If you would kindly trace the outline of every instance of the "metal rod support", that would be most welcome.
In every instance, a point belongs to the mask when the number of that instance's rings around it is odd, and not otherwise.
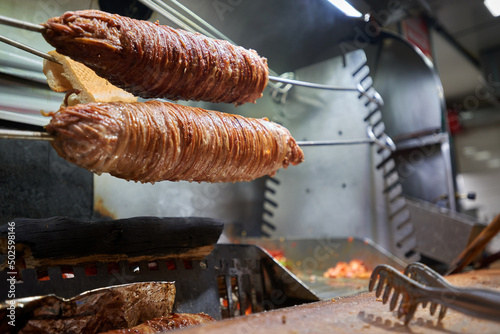
[[[4,129],[0,129],[0,138],[3,139],[14,139],[35,140],[39,140],[50,141],[54,140],[54,138],[51,134],[44,132],[30,131],[20,130]]]
[[[193,13],[194,18],[203,24],[211,28],[221,36],[215,36],[203,29],[197,24],[161,1],[161,5],[153,0],[138,0],[143,4],[187,30],[196,31],[202,29],[203,33],[210,35],[213,37],[228,38]],[[276,73],[269,69],[271,74],[268,79],[271,81],[285,83],[300,86],[318,89],[322,89],[336,91],[348,91],[357,92],[366,97],[371,101],[381,106],[383,102],[380,95],[371,96],[365,91],[361,85],[354,88],[337,87],[321,84],[306,82],[298,80],[284,78],[274,75]],[[7,17],[0,15],[0,24],[3,24],[19,28],[37,32],[43,32],[45,28],[44,26]],[[51,61],[60,64],[55,58],[45,53],[11,39],[0,35],[0,41]],[[186,10],[188,9],[182,6],[182,9]],[[176,4],[177,2],[172,2]]]
[[[374,96],[370,96],[364,89],[360,84],[356,88],[336,87],[328,85],[313,83],[303,81],[274,76],[270,75],[268,80],[284,83],[305,87],[317,89],[320,89],[336,91],[348,91],[357,92],[362,95],[368,98],[372,102],[376,103],[377,105],[382,106],[383,104],[383,100],[377,92]]]
[[[331,90],[340,91],[348,91],[359,92],[358,88],[347,88],[328,86],[330,85],[319,84],[307,82],[291,79],[273,76],[269,76],[269,80],[285,83],[300,86],[312,88]]]
[[[45,27],[41,25],[23,21],[7,17],[0,15],[0,24],[2,24],[10,26],[27,30],[31,31],[40,32],[40,33],[44,31]]]
[[[54,57],[46,53],[33,48],[26,45],[13,40],[4,36],[0,35],[0,41],[12,46],[28,52],[53,62],[60,64]]]
[[[347,145],[366,144],[373,143],[373,140],[372,140],[368,138],[366,139],[342,140],[329,140],[307,141],[299,141],[295,142],[300,146],[302,147],[305,146],[330,146],[343,145]]]

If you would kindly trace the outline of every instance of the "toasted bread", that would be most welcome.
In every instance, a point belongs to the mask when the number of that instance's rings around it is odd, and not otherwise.
[[[54,51],[47,52],[60,62],[60,64],[44,59],[43,71],[47,78],[48,84],[53,91],[60,92],[67,92],[66,98],[64,99],[63,106],[70,106],[78,104],[84,104],[92,102],[112,102],[116,101],[129,102],[133,102],[137,101],[137,97],[111,84],[105,79],[100,77],[92,70],[86,66]]]

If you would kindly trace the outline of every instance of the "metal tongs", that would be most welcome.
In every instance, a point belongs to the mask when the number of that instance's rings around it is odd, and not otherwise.
[[[414,315],[419,304],[424,308],[430,303],[430,314],[434,315],[439,304],[441,306],[438,316],[438,321],[442,320],[448,308],[475,317],[500,322],[500,292],[491,290],[471,288],[460,288],[452,285],[436,272],[428,267],[420,263],[413,263],[406,268],[404,274],[387,265],[379,265],[373,270],[369,283],[369,290],[373,291],[378,278],[378,284],[376,288],[376,296],[380,297],[384,290],[382,301],[385,305],[394,289],[390,303],[390,310],[394,311],[400,298],[401,300],[397,313],[398,318],[404,317],[404,324],[408,325]]]

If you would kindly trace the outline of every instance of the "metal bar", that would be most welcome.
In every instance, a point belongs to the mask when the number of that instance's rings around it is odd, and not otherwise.
[[[362,95],[367,97],[370,101],[375,103],[380,106],[383,106],[383,101],[379,94],[374,95],[376,96],[371,96],[365,91],[361,85],[359,85],[355,88],[337,87],[321,84],[313,83],[292,79],[291,79],[269,75],[269,80],[284,83],[305,87],[317,89],[322,89],[336,91],[348,91],[357,92]]]
[[[368,126],[367,129],[367,133],[369,138],[376,144],[382,148],[387,149],[392,152],[396,152],[396,146],[391,138],[384,133],[385,137],[385,143],[384,143],[377,138],[373,131],[373,126]]]
[[[269,80],[285,83],[307,87],[321,89],[333,90],[338,91],[351,91],[358,92],[362,94],[366,94],[358,88],[347,88],[335,87],[326,85],[307,82],[297,80],[289,79],[273,76],[269,76]],[[38,56],[53,62],[60,64],[54,57],[43,52],[13,40],[4,36],[0,35],[0,41]],[[147,0],[139,0],[142,2],[150,4]],[[152,6],[151,9],[156,8]],[[155,4],[151,4],[155,6]],[[368,98],[372,99],[371,97]]]
[[[362,93],[357,89],[359,88],[349,88],[335,87],[327,85],[314,83],[285,78],[273,76],[269,76],[269,80],[285,83],[300,86],[312,88],[331,90],[340,91],[349,91],[358,92]]]
[[[321,140],[315,141],[296,141],[297,145],[301,146],[325,146],[346,145],[367,144],[369,144],[375,142],[371,139],[367,138],[365,139],[343,140],[327,140],[319,141]]]
[[[193,32],[200,32],[210,37],[215,38],[223,39],[235,45],[235,43],[200,17],[186,7],[174,0],[170,0],[170,1],[189,14],[201,25],[194,22],[162,1],[152,0],[138,0],[143,4],[152,10],[157,12],[168,20],[170,20],[184,29]],[[270,75],[268,80],[312,88],[339,91],[350,91],[357,92],[367,97],[371,101],[379,105],[384,104],[380,96],[369,96],[359,84],[357,88],[347,88],[333,87],[328,85],[312,83],[296,80],[279,77],[272,69],[269,69]],[[203,25],[214,33],[214,35],[200,26]]]
[[[179,6],[183,10],[187,12],[191,15],[203,25],[207,27],[219,36],[215,36],[171,7],[160,1],[150,0],[139,0],[140,2],[181,27],[192,32],[200,32],[211,37],[221,38],[227,40],[231,43],[235,44],[221,33],[186,7],[173,0],[171,2]],[[335,87],[327,85],[307,82],[275,76],[275,72],[269,69],[270,73],[269,80],[284,83],[311,88],[322,89],[337,91],[350,91],[357,92],[365,96],[371,101],[381,105],[383,102],[379,96],[369,96],[359,84],[357,88],[349,88]],[[0,35],[0,41],[51,61],[60,64],[55,58],[45,53],[11,39]],[[41,25],[34,24],[27,22],[14,19],[0,15],[0,24],[4,24],[24,29],[38,32],[42,32],[45,28]]]
[[[188,8],[176,0],[170,0],[170,2],[176,5],[182,10],[189,14],[190,15],[202,25],[207,29],[212,31],[212,32],[217,38],[226,40],[234,44],[236,44],[230,40],[230,39],[221,32],[204,20],[199,16]]]
[[[0,24],[2,24],[14,27],[37,32],[43,32],[45,29],[45,27],[41,25],[23,21],[7,17],[0,15]]]
[[[18,130],[4,129],[0,129],[0,139],[14,139],[37,140],[41,140],[50,141],[54,140],[53,135],[43,132],[32,131]],[[372,143],[377,142],[369,138],[364,139],[344,140],[334,140],[312,141],[297,141],[296,143],[300,146],[326,146],[345,145],[368,144]],[[381,147],[388,148],[387,146],[380,142]]]
[[[220,37],[213,34],[205,29],[182,14],[173,8],[162,1],[154,0],[152,0],[152,2],[157,4],[160,8],[161,7],[167,12],[171,15],[175,16],[180,20],[189,26],[193,32],[196,31],[203,34],[207,36],[215,39]],[[198,17],[198,21],[202,20]]]
[[[396,151],[395,150],[395,146],[387,135],[386,144],[377,139],[369,138],[364,139],[342,140],[329,140],[307,141],[296,141],[297,145],[302,147],[313,146],[331,146],[346,145],[369,144],[375,143],[377,145],[392,152]]]
[[[142,4],[154,11],[158,13],[167,19],[171,21],[176,24],[183,29],[192,32],[196,31],[195,30],[182,20],[177,17],[173,13],[161,6],[157,3],[151,0],[139,0]]]
[[[297,145],[302,146],[324,146],[345,145],[368,144],[374,143],[379,146],[390,151],[395,152],[396,148],[394,143],[390,137],[384,134],[385,136],[385,143],[378,139],[373,132],[373,126],[368,126],[367,130],[367,134],[369,138],[362,139],[342,140],[334,140],[312,141],[296,141]]]
[[[33,48],[26,45],[13,40],[4,36],[0,35],[0,42],[3,42],[12,46],[28,52],[53,62],[60,64],[53,56],[49,55],[48,54]]]
[[[54,138],[51,134],[44,132],[30,131],[20,130],[4,129],[0,129],[0,138],[3,139],[13,139],[36,140],[50,141],[54,140]]]
[[[197,31],[213,37],[226,40],[235,45],[235,43],[207,22],[186,7],[175,0],[170,0],[170,2],[176,5],[190,15],[202,25],[215,34],[208,33],[205,29],[200,31],[201,27],[188,18],[164,3],[163,1],[153,0],[139,0],[144,4],[154,10],[155,10],[168,19],[171,19],[171,16],[175,16],[178,20],[182,21],[191,26],[189,30],[193,32]],[[313,88],[340,91],[354,91],[366,96],[371,101],[379,105],[383,105],[383,101],[379,95],[373,97],[368,95],[361,85],[355,88],[341,88],[320,84],[312,83],[279,77],[272,69],[269,69],[270,75],[268,80],[284,83]]]
[[[161,1],[149,0],[138,0],[144,5],[186,30],[192,32],[202,32],[209,37],[221,39],[225,40],[233,44],[236,44],[225,35],[200,17],[183,5],[178,2],[179,1],[171,0],[170,2],[177,5],[180,8],[191,15],[198,23],[194,22]],[[269,72],[273,75],[277,76],[278,74],[270,68]],[[206,29],[200,27],[200,25],[205,27]],[[211,33],[205,30],[213,31]],[[273,85],[275,84],[271,83],[269,84]]]

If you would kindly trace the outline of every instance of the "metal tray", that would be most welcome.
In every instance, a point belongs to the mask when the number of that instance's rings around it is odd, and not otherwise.
[[[245,238],[237,240],[239,242],[258,245],[272,253],[278,251],[286,257],[287,268],[295,275],[318,296],[322,299],[327,299],[345,296],[368,291],[368,278],[326,278],[322,275],[327,269],[334,266],[341,261],[349,262],[354,259],[362,260],[370,272],[379,264],[387,264],[399,270],[404,270],[407,264],[403,261],[368,239],[352,238],[298,239],[300,238],[261,239]]]

